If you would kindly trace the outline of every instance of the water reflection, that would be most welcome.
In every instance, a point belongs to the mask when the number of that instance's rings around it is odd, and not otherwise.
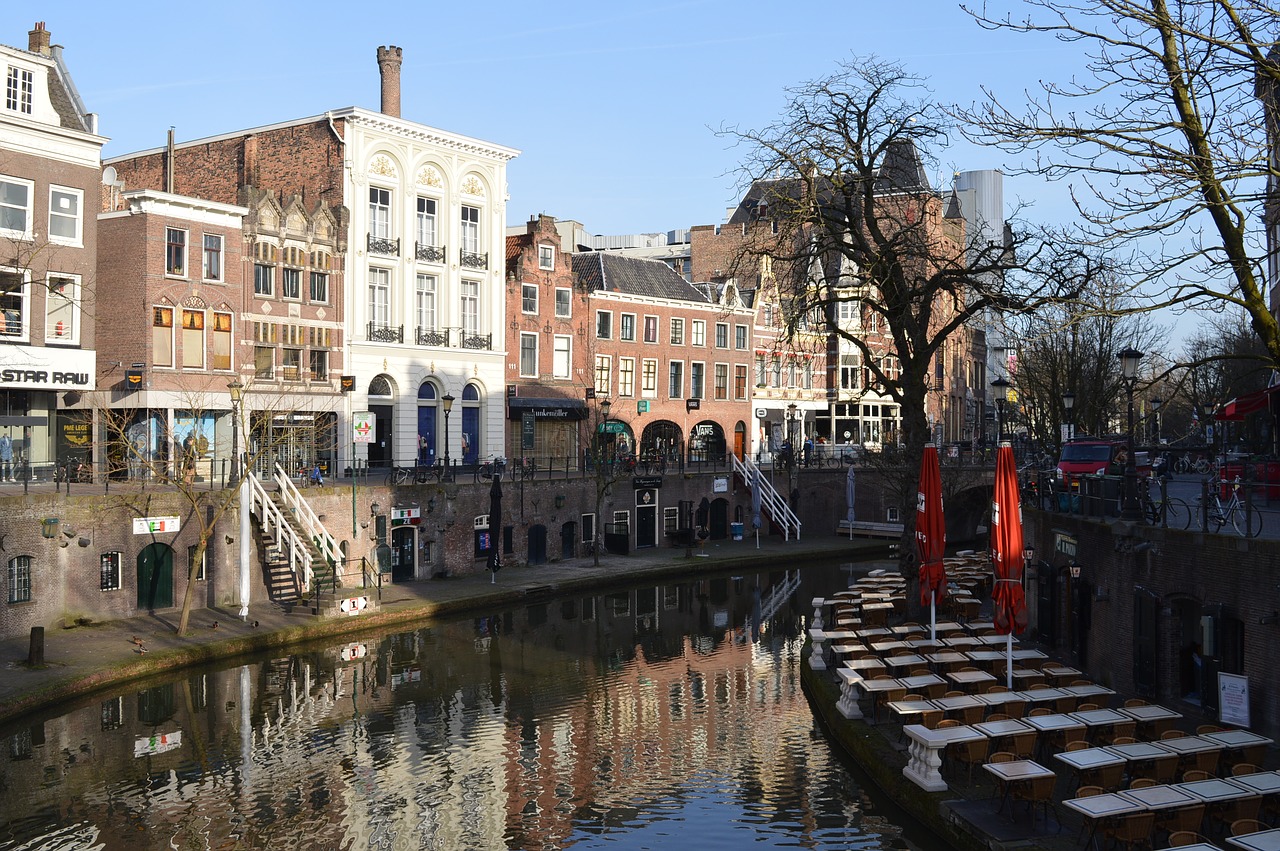
[[[645,848],[688,844],[702,847],[880,848],[902,846],[901,831],[877,812],[817,731],[799,685],[798,662],[809,600],[848,579],[837,567],[636,588],[543,603],[226,668],[201,670],[169,682],[103,699],[5,734],[8,747],[0,766],[0,849],[130,848],[338,849]]]

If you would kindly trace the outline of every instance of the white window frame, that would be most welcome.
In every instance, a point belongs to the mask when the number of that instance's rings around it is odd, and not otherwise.
[[[636,314],[624,312],[620,314],[619,335],[618,340],[624,342],[636,342]],[[628,319],[630,327],[628,328]]]
[[[29,271],[0,268],[6,278],[12,277],[20,281],[20,285],[15,292],[3,293],[4,302],[0,304],[0,340],[11,342],[28,342],[30,338],[31,321],[30,316],[31,307],[30,302],[31,283]],[[8,306],[10,298],[16,307],[19,314],[16,318],[19,324],[16,333],[10,333],[13,308]]]
[[[684,398],[684,394],[685,372],[684,368],[685,364],[682,360],[670,360],[668,371],[668,398],[673,399],[680,399]]]
[[[224,282],[225,254],[225,242],[222,234],[204,233],[202,237],[202,279],[211,282]],[[216,266],[212,271],[210,266]],[[210,246],[211,241],[215,244]]]
[[[379,267],[369,267],[367,290],[367,299],[368,321],[376,327],[385,328],[391,327],[391,283],[392,275],[391,270]]]
[[[302,276],[304,270],[291,266],[283,266],[280,271],[280,294],[282,299],[290,301],[302,301]],[[290,290],[290,278],[292,278],[292,294]]]
[[[303,380],[303,348],[296,346],[282,346],[280,350],[280,376],[283,381],[296,382]]]
[[[731,398],[731,374],[730,365],[726,362],[716,362],[713,367],[713,398],[718,401],[725,401]],[[721,379],[723,376],[723,393],[721,393]]]
[[[706,376],[705,367],[705,362],[697,361],[690,361],[689,388],[689,398],[703,399],[707,398],[705,391],[705,380]]]
[[[391,239],[391,212],[394,199],[392,188],[370,185],[368,199],[369,233],[373,238]]]
[[[206,330],[210,347],[210,369],[215,370],[235,370],[235,346],[234,342],[235,324],[234,315],[231,311],[223,310],[215,310],[210,312],[214,322]],[[221,339],[227,346],[227,366],[220,366],[214,361],[218,356],[218,344]],[[219,317],[227,317],[229,322],[227,331],[218,330]],[[226,335],[224,340],[220,335]]]
[[[49,273],[45,302],[45,342],[49,345],[78,345],[80,341],[81,311],[81,285],[78,276],[56,273]],[[53,314],[54,305],[66,307],[69,311],[69,319],[63,320]],[[56,333],[58,321],[70,322],[70,331],[60,336]],[[69,289],[69,293],[58,293],[61,284]]]
[[[34,72],[30,69],[17,66],[8,66],[6,77],[6,97],[5,108],[24,115],[32,115],[34,107]]]
[[[558,379],[569,379],[572,374],[572,337],[568,335],[554,335],[553,348],[552,377]]]
[[[683,346],[685,343],[685,319],[677,316],[670,319],[670,345],[678,345]]]
[[[524,283],[521,286],[521,312],[525,314],[538,314],[538,288],[536,284]]]
[[[732,379],[733,383],[733,397],[735,401],[747,400],[750,391],[749,387],[750,371],[749,366],[745,364],[735,364],[734,366]]]
[[[641,363],[641,397],[648,399],[658,399],[658,370],[659,360],[652,358],[644,358]]]
[[[608,355],[601,355],[597,354],[595,360],[594,382],[596,394],[607,398],[611,393],[612,387],[612,357]]]
[[[618,395],[621,397],[633,397],[635,389],[635,359],[631,357],[619,357],[618,384]]]
[[[22,220],[22,228],[7,228],[0,225],[0,236],[29,241],[34,239],[33,230],[33,224],[34,182],[7,175],[0,174],[0,210],[21,210]],[[22,206],[7,200],[7,193],[5,189],[5,183],[21,188],[24,192],[26,200]]]
[[[555,267],[555,250],[554,246],[548,245],[538,245],[538,268],[542,270],[553,271]]]
[[[275,347],[268,345],[256,345],[254,348],[254,361],[255,378],[260,379],[274,379],[275,373]],[[267,358],[265,365],[265,370],[263,364],[259,359],[259,354],[265,354]]]
[[[416,205],[416,237],[419,245],[434,247],[438,244],[438,215],[439,203],[437,199],[418,195]],[[429,213],[423,209],[427,205],[431,205],[432,209]]]
[[[535,377],[539,376],[538,363],[538,343],[539,335],[535,333],[522,333],[519,340],[518,367],[520,377]],[[530,353],[532,358],[532,364],[526,364],[526,353]]]
[[[555,316],[558,318],[572,318],[572,292],[571,288],[563,287],[557,287],[554,292],[555,302]]]
[[[642,341],[647,344],[657,344],[659,340],[660,330],[660,324],[658,315],[645,315],[643,318]]]
[[[748,326],[741,324],[734,325],[735,335],[735,349],[741,351],[748,349],[750,338]]]
[[[462,205],[460,211],[460,234],[461,250],[473,254],[479,254],[481,241],[480,230],[480,208],[472,205]]]
[[[415,315],[418,328],[427,331],[435,331],[438,327],[438,278],[434,275],[418,273],[415,278]]]
[[[270,263],[254,262],[253,274],[254,295],[257,297],[268,298],[274,297],[275,291],[275,265]],[[260,279],[259,270],[263,273]]]
[[[459,301],[460,309],[460,320],[464,333],[475,335],[480,333],[480,285],[479,281],[463,279],[460,284]]]
[[[727,349],[730,347],[729,334],[729,323],[717,322],[715,325],[715,348]]]
[[[613,315],[612,311],[604,310],[597,310],[596,315],[596,339],[613,339]],[[605,319],[604,334],[601,334],[601,319]]]
[[[84,192],[75,188],[56,185],[51,185],[49,189],[49,220],[48,225],[49,241],[56,244],[74,246],[81,246],[83,238]],[[74,213],[55,212],[55,196],[62,194],[74,202],[75,208]],[[70,236],[54,235],[54,223],[55,219],[70,221],[74,233]]]
[[[186,228],[166,227],[165,232],[164,255],[164,273],[166,277],[186,278],[189,270],[190,234]],[[181,265],[176,270],[171,262],[170,249],[171,245],[176,245],[170,238],[170,234],[182,234]]]
[[[151,309],[152,318],[150,323],[151,331],[151,357],[153,366],[160,368],[174,368],[176,363],[176,347],[175,338],[178,308],[171,305],[153,305]],[[168,363],[163,363],[156,357],[157,353],[156,341],[159,328],[164,328],[155,324],[156,310],[164,310],[169,312],[168,338],[167,342],[168,356]]]
[[[200,371],[206,369],[207,359],[208,327],[208,311],[200,309],[188,308],[178,306],[176,311],[180,321],[180,329],[182,336],[181,368],[185,370]],[[200,329],[188,329],[184,321],[187,314],[195,315],[200,317]],[[189,339],[194,340],[198,331],[199,346],[188,346]],[[199,357],[198,364],[194,358],[194,354],[198,351]]]
[[[308,299],[310,303],[317,304],[329,304],[330,300],[330,277],[328,271],[320,270],[310,270],[308,284]],[[323,292],[321,298],[316,298],[317,281],[323,281]]]
[[[698,347],[705,347],[706,343],[706,324],[705,320],[691,320],[691,330],[690,345]]]

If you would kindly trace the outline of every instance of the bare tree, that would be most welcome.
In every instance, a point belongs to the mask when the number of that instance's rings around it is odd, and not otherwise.
[[[783,295],[785,333],[792,337],[817,317],[836,346],[842,340],[856,348],[875,387],[899,404],[902,417],[902,476],[915,477],[930,428],[924,407],[936,358],[948,340],[973,335],[962,347],[967,364],[981,358],[975,321],[992,313],[1028,311],[1074,293],[1093,272],[1093,259],[1070,244],[1020,227],[1007,227],[1002,243],[965,233],[962,219],[943,196],[929,186],[923,159],[931,146],[945,143],[947,121],[919,80],[894,64],[871,58],[843,62],[832,75],[790,89],[790,102],[778,121],[760,130],[721,129],[747,149],[741,172],[750,187],[731,223],[741,222],[746,236],[733,270],[743,287],[772,275]],[[905,553],[913,539],[914,504],[904,495],[903,515],[909,518],[903,540]]]
[[[989,90],[983,103],[955,113],[970,139],[1036,158],[1020,172],[1072,181],[1072,197],[1082,218],[1082,238],[1096,245],[1131,249],[1131,285],[1145,296],[1127,309],[1148,310],[1158,307],[1219,311],[1236,306],[1246,315],[1273,366],[1280,366],[1280,327],[1268,307],[1262,276],[1266,248],[1261,238],[1267,185],[1279,176],[1268,146],[1268,110],[1275,111],[1280,69],[1272,50],[1280,12],[1257,0],[1077,0],[1024,0],[1027,17],[1000,17],[983,7],[966,9],[984,28],[1051,37],[1085,49],[1088,61],[1081,74],[1064,81],[1044,81],[1024,106],[1005,105]]]

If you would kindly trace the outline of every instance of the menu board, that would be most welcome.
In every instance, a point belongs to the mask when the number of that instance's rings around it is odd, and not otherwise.
[[[1250,726],[1248,677],[1244,676],[1219,672],[1219,721],[1245,728]]]

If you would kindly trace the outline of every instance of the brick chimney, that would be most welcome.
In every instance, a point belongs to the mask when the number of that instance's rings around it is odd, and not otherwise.
[[[401,114],[401,78],[402,48],[394,46],[377,48],[377,59],[381,76],[381,113],[399,118]]]
[[[44,56],[51,56],[51,38],[49,33],[46,29],[45,22],[37,22],[29,33],[29,51]]]

